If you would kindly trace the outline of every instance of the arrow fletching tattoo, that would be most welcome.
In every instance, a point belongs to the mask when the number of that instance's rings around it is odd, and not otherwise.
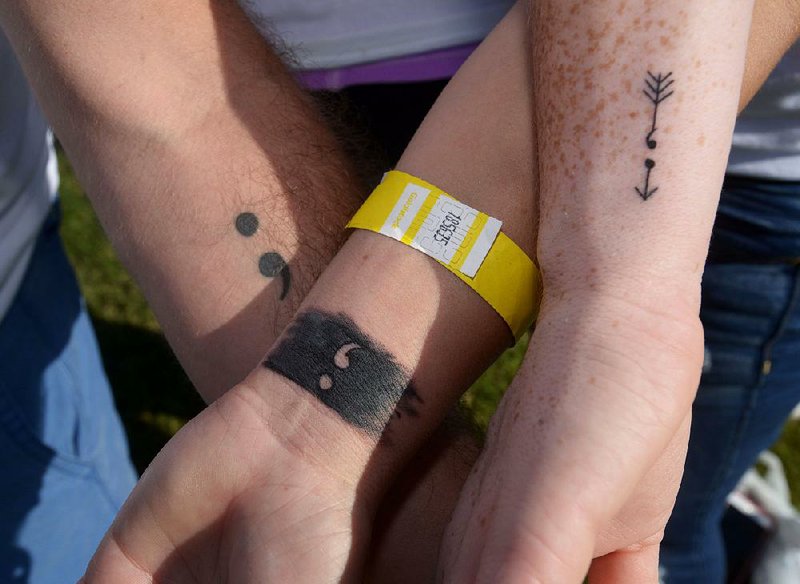
[[[649,150],[655,150],[659,144],[654,138],[658,128],[657,125],[659,106],[674,94],[672,72],[655,75],[648,70],[643,93],[653,105],[651,125],[645,139],[645,144]],[[637,193],[645,202],[658,191],[658,187],[651,187],[651,174],[657,163],[652,157],[647,157],[644,162],[645,176],[643,185],[635,187]]]

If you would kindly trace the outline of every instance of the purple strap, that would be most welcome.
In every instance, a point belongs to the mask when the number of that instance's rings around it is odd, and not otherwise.
[[[396,58],[332,69],[322,69],[299,71],[295,74],[299,82],[309,90],[339,90],[348,86],[383,83],[405,83],[451,78],[477,46],[477,42],[471,44]]]

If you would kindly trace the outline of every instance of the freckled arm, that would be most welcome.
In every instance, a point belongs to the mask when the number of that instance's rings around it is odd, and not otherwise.
[[[544,282],[541,309],[524,364],[491,427],[485,460],[467,486],[454,516],[456,538],[448,543],[450,582],[581,582],[590,566],[591,582],[621,584],[658,581],[658,545],[679,481],[687,415],[701,374],[703,336],[699,316],[700,282],[740,97],[753,0],[599,0],[532,0],[531,13],[534,130],[539,208],[537,255]]]

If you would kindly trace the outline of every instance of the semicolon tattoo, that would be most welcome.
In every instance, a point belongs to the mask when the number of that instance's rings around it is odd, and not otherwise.
[[[258,261],[258,268],[260,273],[266,278],[274,278],[280,275],[282,283],[282,288],[279,300],[283,300],[287,295],[291,285],[291,274],[289,266],[282,256],[278,253],[273,251],[262,254]],[[237,232],[241,235],[247,237],[253,236],[257,231],[259,227],[259,221],[256,215],[250,212],[244,212],[237,215],[234,222]]]
[[[297,316],[281,341],[265,360],[264,366],[289,379],[313,395],[349,423],[377,438],[382,434],[389,422],[402,416],[417,417],[419,407],[423,401],[412,386],[410,373],[405,370],[385,348],[365,334],[350,318],[340,313],[336,314],[310,309]]]
[[[675,93],[672,89],[674,82],[672,72],[655,75],[648,70],[643,92],[653,106],[651,124],[645,139],[645,145],[650,150],[655,150],[659,143],[653,138],[658,128],[657,124],[659,105]],[[658,187],[651,187],[651,174],[656,165],[656,161],[651,156],[644,159],[645,175],[643,185],[635,187],[637,193],[645,202],[658,191]]]

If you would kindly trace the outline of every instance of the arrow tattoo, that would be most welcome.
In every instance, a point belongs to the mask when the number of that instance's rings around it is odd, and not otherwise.
[[[655,75],[648,70],[645,80],[646,87],[643,92],[653,106],[652,120],[650,130],[646,136],[645,142],[648,149],[655,150],[658,144],[653,137],[657,130],[657,120],[659,105],[673,95],[674,91],[671,89],[674,83],[671,73]],[[646,201],[658,191],[658,187],[650,188],[650,180],[652,171],[656,164],[654,159],[647,157],[643,163],[646,170],[643,187],[634,187],[637,193],[643,201]]]
[[[647,158],[644,163],[646,170],[645,180],[643,188],[635,187],[636,191],[643,200],[647,200],[659,189],[656,187],[651,190],[649,188],[650,175],[652,170],[655,166],[655,161],[649,158]]]

